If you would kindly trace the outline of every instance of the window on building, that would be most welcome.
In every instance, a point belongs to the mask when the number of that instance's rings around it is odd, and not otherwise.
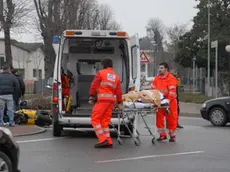
[[[33,69],[33,77],[35,78],[39,77],[39,79],[42,79],[42,70],[40,69],[36,70],[38,69]]]
[[[4,57],[0,56],[0,68],[2,68],[5,62]]]
[[[39,79],[42,79],[42,71],[43,70],[39,69]]]
[[[37,69],[33,69],[33,77],[37,77]]]

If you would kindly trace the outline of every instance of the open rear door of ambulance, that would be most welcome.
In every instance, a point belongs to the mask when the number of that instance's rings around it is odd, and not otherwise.
[[[130,38],[130,48],[131,52],[130,59],[130,76],[129,91],[139,91],[140,89],[140,57],[140,51],[139,40],[139,36],[137,33]]]

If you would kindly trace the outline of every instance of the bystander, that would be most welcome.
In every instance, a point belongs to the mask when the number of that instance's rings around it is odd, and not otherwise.
[[[12,69],[11,73],[15,76],[16,76],[17,80],[18,80],[20,88],[20,91],[15,93],[14,96],[15,107],[15,111],[19,110],[19,106],[20,102],[23,98],[25,93],[25,85],[22,77],[18,74],[18,70],[16,69]]]
[[[9,117],[9,126],[15,126],[14,119],[14,111],[15,113],[14,104],[14,94],[20,91],[20,88],[19,83],[17,79],[14,75],[11,74],[11,70],[9,65],[7,64],[5,64],[3,68],[3,72],[0,75],[0,125],[3,125],[4,123],[3,119],[4,115],[5,104],[6,106],[7,104],[7,113]]]

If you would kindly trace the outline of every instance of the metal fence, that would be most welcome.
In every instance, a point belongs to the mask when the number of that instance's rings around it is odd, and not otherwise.
[[[46,79],[42,79],[37,81],[31,80],[24,80],[25,84],[26,92],[26,94],[33,94],[44,93],[51,92],[51,90],[47,88],[46,87],[47,80]]]
[[[205,93],[205,86],[206,70],[203,68],[197,68],[197,67],[193,69],[191,68],[184,68],[178,69],[178,76],[181,80],[181,84],[184,88],[184,91],[188,92],[192,92],[193,91],[198,92]]]

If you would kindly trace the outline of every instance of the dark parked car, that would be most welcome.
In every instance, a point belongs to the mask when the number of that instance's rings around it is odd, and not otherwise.
[[[18,170],[19,154],[19,147],[15,140],[14,139],[10,130],[6,128],[0,127],[0,172],[20,172],[20,170]]]
[[[203,104],[201,109],[200,110],[202,118],[209,121],[215,126],[225,126],[229,121],[230,123],[230,97],[222,97],[220,98],[212,99],[207,101]]]

